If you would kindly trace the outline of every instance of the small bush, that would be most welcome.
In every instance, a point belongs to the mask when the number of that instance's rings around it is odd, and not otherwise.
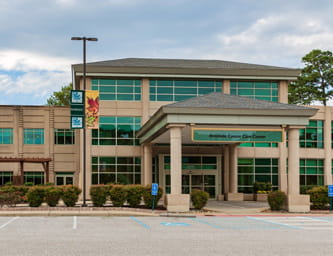
[[[16,204],[20,203],[22,199],[21,198],[21,194],[18,192],[2,192],[1,190],[0,195],[0,207],[4,207],[2,206],[7,205],[9,207],[15,207],[16,205]]]
[[[143,190],[144,190],[143,186],[139,185],[127,185],[125,188],[127,193],[126,200],[128,203],[130,207],[136,207],[140,205],[142,198],[143,194]]]
[[[209,194],[206,192],[202,190],[197,189],[193,189],[190,195],[191,200],[192,204],[195,209],[201,209],[206,205],[209,198]]]
[[[123,185],[114,185],[110,191],[109,190],[110,195],[110,199],[111,199],[113,206],[118,207],[119,207],[123,206],[126,200],[126,191]]]
[[[10,185],[6,185],[1,187],[0,188],[0,192],[16,192],[20,195],[21,199],[20,202],[26,202],[26,195],[29,189],[29,187],[24,186]]]
[[[153,200],[153,196],[151,194],[152,185],[148,185],[143,188],[143,198],[145,206],[149,208],[152,208]],[[154,201],[155,208],[158,204],[158,203],[161,198],[163,194],[163,191],[161,187],[159,185],[158,189],[158,193],[155,197],[155,203]]]
[[[315,187],[318,187],[318,185],[301,185],[300,188],[300,194],[310,194],[307,192]]]
[[[34,183],[32,182],[26,182],[25,181],[24,186],[30,187],[34,186]]]
[[[92,202],[95,207],[101,207],[106,203],[109,189],[109,186],[105,185],[92,185],[90,189],[90,194]]]
[[[269,193],[272,189],[272,184],[267,182],[254,182],[253,185],[253,191],[255,194],[259,192],[257,191],[268,191],[265,193]]]
[[[45,188],[45,202],[51,207],[55,207],[58,203],[60,199],[62,191],[61,188],[53,186],[50,186]]]
[[[312,208],[315,209],[326,209],[327,204],[329,203],[328,190],[327,186],[317,186],[313,188],[309,190],[308,189],[308,194],[310,194],[310,201],[312,204]]]
[[[67,186],[62,186],[61,198],[67,207],[74,207],[78,199],[81,192],[81,189],[75,186],[71,185],[65,185]]]
[[[30,207],[39,207],[43,202],[44,201],[45,189],[42,187],[35,186],[30,188],[26,195],[27,197],[28,202]]]
[[[278,190],[273,192],[272,191],[269,195],[268,193],[268,202],[271,209],[272,210],[280,210],[282,209],[287,197],[286,198],[286,194],[282,191]]]

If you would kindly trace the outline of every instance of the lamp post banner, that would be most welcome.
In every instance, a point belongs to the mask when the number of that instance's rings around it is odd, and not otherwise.
[[[85,93],[85,112],[86,128],[93,129],[98,129],[99,127],[99,93],[98,91],[86,90]]]

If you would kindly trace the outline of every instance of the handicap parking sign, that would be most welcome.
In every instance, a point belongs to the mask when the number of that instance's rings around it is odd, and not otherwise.
[[[158,193],[158,184],[157,183],[153,183],[152,186],[151,195],[156,196]]]
[[[329,197],[333,197],[333,185],[328,185],[328,195]]]

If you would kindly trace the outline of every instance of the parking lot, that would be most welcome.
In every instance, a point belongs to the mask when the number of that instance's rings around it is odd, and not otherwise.
[[[1,255],[152,255],[294,255],[330,255],[333,248],[333,217],[329,216],[314,217],[310,216],[280,216],[204,217],[191,218],[159,217],[82,217],[73,216],[69,217],[0,217],[0,245]]]

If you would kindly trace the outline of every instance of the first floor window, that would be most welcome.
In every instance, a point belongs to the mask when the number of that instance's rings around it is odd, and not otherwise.
[[[1,171],[0,174],[0,186],[5,185],[8,183],[11,183],[13,179],[13,172],[5,171]]]
[[[92,158],[92,184],[106,184],[110,183],[125,184],[141,184],[141,157],[117,157],[97,156]]]
[[[74,173],[72,172],[56,172],[55,179],[55,185],[73,185],[74,183]]]
[[[24,172],[24,183],[31,183],[35,185],[44,184],[44,172]]]
[[[238,158],[238,191],[244,193],[253,193],[253,182],[267,182],[272,184],[272,188],[277,190],[278,186],[278,159],[270,158]]]
[[[300,185],[324,185],[324,160],[322,159],[300,159]]]

